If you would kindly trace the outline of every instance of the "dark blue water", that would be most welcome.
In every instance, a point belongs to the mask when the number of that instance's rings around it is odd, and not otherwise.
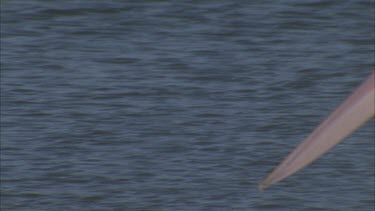
[[[370,121],[341,144],[311,166],[264,192],[257,192],[258,182],[373,70],[375,63],[374,2],[369,0],[357,1],[235,1],[81,1],[3,0],[1,4],[1,210],[336,210],[374,210],[374,152],[374,120]]]

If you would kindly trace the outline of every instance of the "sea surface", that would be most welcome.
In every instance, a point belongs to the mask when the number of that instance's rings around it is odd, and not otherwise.
[[[127,211],[286,210],[342,210],[373,211],[375,207],[375,128],[373,119],[339,145],[309,167],[263,192],[257,191],[258,183],[373,70],[375,63],[374,0],[324,1],[314,0],[262,1],[124,1],[74,0],[58,1],[36,0],[1,0],[1,210],[123,210]]]

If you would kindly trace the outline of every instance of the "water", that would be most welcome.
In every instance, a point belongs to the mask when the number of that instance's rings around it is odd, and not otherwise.
[[[374,210],[374,120],[371,121],[313,165],[265,192],[257,192],[257,183],[372,71],[374,64],[374,1],[238,1],[234,2],[222,1],[55,1],[3,0],[1,4],[1,210],[310,210]]]

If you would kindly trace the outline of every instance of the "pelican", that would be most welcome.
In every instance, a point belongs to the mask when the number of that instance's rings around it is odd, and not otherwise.
[[[374,71],[346,100],[340,105],[298,146],[259,184],[259,189],[262,190],[290,176],[306,166],[318,158],[330,149],[340,142],[375,115],[375,69]]]

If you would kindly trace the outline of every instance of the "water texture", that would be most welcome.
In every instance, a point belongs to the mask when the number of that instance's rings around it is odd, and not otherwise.
[[[374,120],[370,121],[346,140],[311,166],[264,192],[257,191],[258,182],[283,158],[371,72],[375,65],[374,2],[369,0],[331,1],[84,1],[3,0],[1,4],[1,210],[242,210],[374,210],[374,138]]]

